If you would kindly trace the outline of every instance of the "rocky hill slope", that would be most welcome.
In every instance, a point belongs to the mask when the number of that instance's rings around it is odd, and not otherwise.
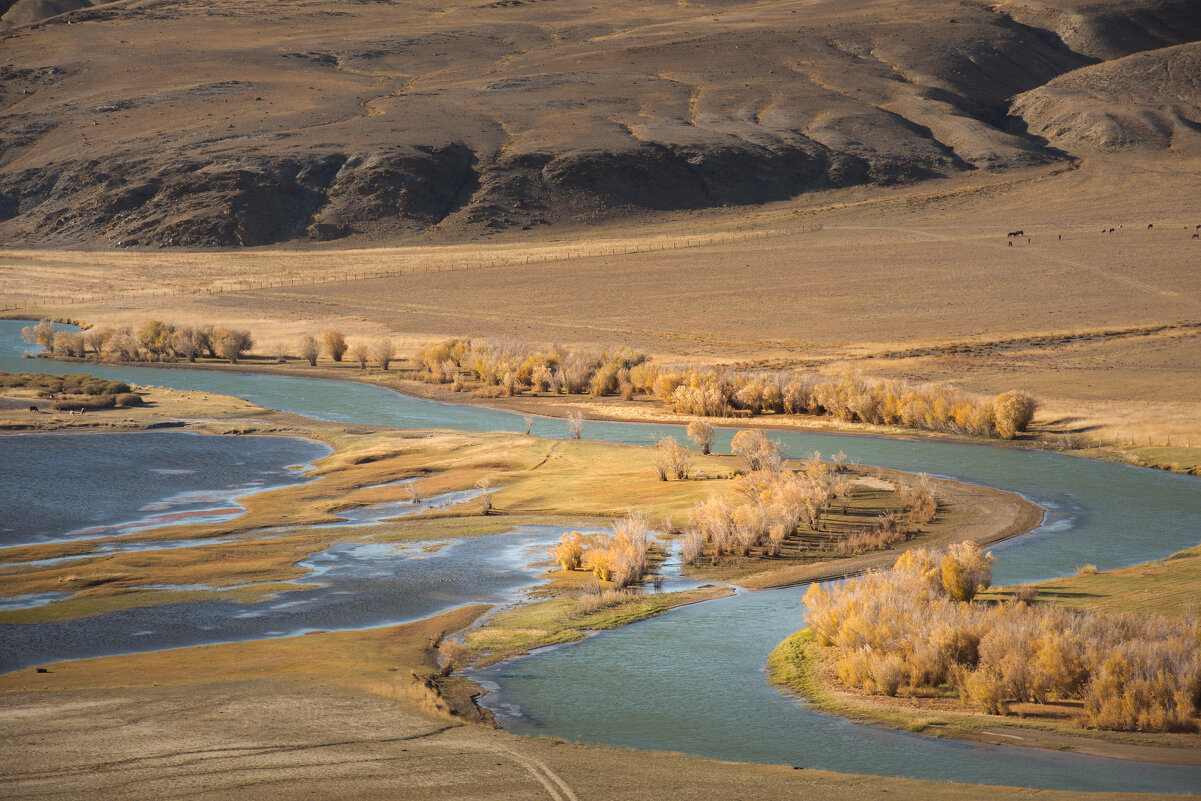
[[[17,0],[2,18],[0,78],[0,242],[14,243],[216,247],[355,237],[365,242],[400,239],[431,228],[474,233],[670,210],[767,202],[829,187],[906,182],[976,170],[1038,165],[1114,147],[1185,148],[1199,130],[1196,40],[1201,39],[1201,9],[1194,0],[1047,0],[994,5],[966,0],[820,0],[586,3],[581,0],[506,0],[436,4],[358,0],[316,0],[249,5],[241,0]]]

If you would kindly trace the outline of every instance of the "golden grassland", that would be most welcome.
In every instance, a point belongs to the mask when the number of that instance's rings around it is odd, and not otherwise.
[[[733,595],[733,587],[723,585],[676,592],[645,594],[620,594],[610,605],[595,611],[586,611],[581,607],[579,598],[571,596],[518,604],[487,617],[482,624],[465,632],[464,639],[466,652],[459,657],[467,662],[489,664],[544,646],[577,641],[586,637],[592,632],[616,628],[655,616],[678,606]]]
[[[1081,571],[1078,575],[1030,585],[1026,592],[1035,591],[1034,600],[1060,605],[1072,609],[1174,616],[1201,613],[1201,545],[1171,555],[1162,560],[1101,572]],[[980,598],[1001,601],[1013,596],[1018,588],[995,588],[981,593]]]

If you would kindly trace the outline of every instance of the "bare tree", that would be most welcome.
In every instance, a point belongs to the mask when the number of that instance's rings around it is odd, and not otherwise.
[[[54,324],[48,320],[42,320],[34,326],[27,326],[22,328],[21,335],[23,341],[29,344],[37,344],[41,345],[48,350],[52,350],[54,338],[56,333]]]
[[[534,420],[532,416],[528,415],[524,415],[523,418],[526,427],[525,432],[526,436],[531,434],[532,427]]]
[[[583,413],[578,410],[570,410],[567,416],[567,426],[572,439],[581,439],[584,418]]]
[[[394,359],[395,355],[393,342],[389,339],[379,339],[373,344],[372,349],[375,358],[379,363],[382,370],[387,371],[392,360]]]
[[[361,369],[365,370],[371,354],[368,346],[362,343],[357,343],[351,350],[351,358],[359,363]]]
[[[275,356],[277,363],[282,364],[287,363],[288,357],[286,345],[282,342],[278,342],[274,347],[273,354]]]
[[[311,366],[316,366],[320,354],[321,346],[317,339],[311,335],[306,335],[302,340],[300,349],[301,357],[307,360]]]
[[[489,515],[493,508],[491,485],[491,480],[486,477],[478,480],[475,486],[483,491],[482,502],[482,515]]]
[[[334,362],[341,362],[343,355],[347,352],[348,346],[344,336],[340,330],[332,328],[324,330],[321,334],[321,339],[326,351],[330,356]]]
[[[713,425],[707,421],[701,420],[694,420],[687,425],[687,436],[700,448],[703,455],[709,455],[715,430]]]

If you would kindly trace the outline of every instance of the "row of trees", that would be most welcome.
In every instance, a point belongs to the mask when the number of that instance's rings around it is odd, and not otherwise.
[[[425,369],[422,377],[430,383],[453,384],[464,376],[487,385],[500,387],[509,395],[527,391],[603,396],[619,392],[632,398],[633,389],[629,379],[630,371],[646,362],[645,354],[622,348],[606,352],[567,348],[557,345],[537,347],[515,342],[477,342],[466,339],[451,339],[428,347],[422,352],[420,361]]]
[[[394,344],[390,339],[380,338],[371,343],[359,342],[352,346],[338,328],[326,329],[316,336],[310,334],[303,337],[300,344],[300,356],[309,362],[310,366],[315,366],[323,351],[333,362],[340,363],[348,353],[351,359],[359,363],[361,369],[365,369],[370,361],[374,361],[386,372],[396,357]],[[277,356],[280,362],[285,361],[287,357],[282,345]]]
[[[193,362],[199,357],[219,358],[235,363],[250,351],[254,343],[249,330],[210,326],[179,326],[159,320],[147,320],[136,331],[131,327],[96,327],[80,333],[61,329],[44,319],[35,326],[22,328],[22,339],[28,343],[41,345],[57,356],[84,358],[89,356],[106,361],[170,361],[181,359]]]
[[[706,417],[723,417],[741,413],[800,414],[831,417],[841,420],[1011,439],[1027,429],[1038,406],[1030,395],[1014,390],[986,400],[944,386],[848,376],[833,378],[809,372],[744,372],[715,367],[689,368],[653,364],[642,354],[622,348],[605,352],[520,343],[450,339],[426,348],[421,357],[424,380],[462,387],[465,380],[497,387],[508,396],[527,391],[600,396],[619,394],[627,400],[639,395],[657,398],[678,413]]]
[[[564,570],[584,570],[592,572],[598,580],[612,583],[618,589],[640,582],[649,570],[649,523],[643,515],[631,513],[613,523],[613,534],[599,534],[586,538],[578,530],[562,535],[558,544],[550,549],[549,553]]]
[[[1201,624],[1194,616],[1180,619],[1080,612],[1019,602],[989,605],[971,602],[979,589],[988,587],[993,559],[970,542],[953,547],[941,556],[922,550],[905,552],[891,571],[874,573],[836,585],[813,585],[805,595],[809,626],[821,644],[839,649],[836,667],[841,682],[873,694],[928,691],[950,684],[966,702],[989,714],[1007,714],[1014,702],[1082,701],[1079,724],[1098,729],[1156,731],[1197,731],[1201,696]]]
[[[46,320],[22,329],[23,341],[41,345],[57,356],[116,361],[195,361],[199,358],[223,359],[235,364],[248,353],[255,344],[249,330],[214,326],[180,326],[151,318],[136,329],[128,326],[115,328],[99,327],[80,332],[65,330]],[[316,335],[305,335],[300,342],[299,355],[314,367],[323,353],[335,362],[340,362],[348,355],[364,369],[371,360],[387,371],[395,358],[395,347],[391,339],[381,338],[369,344],[362,342],[351,345],[340,330],[331,327]],[[276,360],[283,363],[289,358],[288,348],[280,343],[275,352]]]

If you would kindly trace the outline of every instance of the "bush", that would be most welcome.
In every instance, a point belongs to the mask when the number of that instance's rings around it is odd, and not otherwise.
[[[1037,403],[1033,397],[1017,390],[1011,390],[997,396],[993,402],[996,433],[1002,439],[1014,439],[1018,433],[1026,431],[1037,408]]]
[[[115,405],[121,407],[127,407],[140,406],[144,404],[144,400],[142,396],[138,394],[130,392],[131,393],[122,393],[115,396]]]
[[[652,464],[661,481],[667,481],[670,476],[678,480],[688,479],[692,466],[692,459],[689,451],[683,447],[672,437],[663,437],[659,441],[655,452],[652,457]]]
[[[994,559],[991,554],[984,554],[971,540],[950,546],[942,562],[941,577],[943,588],[951,599],[957,601],[971,601],[979,590],[990,587],[991,569]]]
[[[1068,611],[1058,607],[1020,603],[981,605],[952,600],[938,579],[952,562],[961,566],[951,572],[963,573],[962,564],[980,561],[978,549],[968,547],[939,559],[924,550],[906,552],[888,573],[873,573],[835,585],[812,585],[804,597],[810,627],[820,644],[838,648],[837,671],[841,681],[869,692],[892,692],[897,675],[904,677],[895,690],[950,684],[967,703],[989,714],[1007,714],[1012,703],[1058,699],[1082,701],[1079,724],[1096,728],[1151,731],[1197,731],[1201,693],[1201,623],[1195,618],[1169,619]]]
[[[326,351],[334,362],[340,362],[347,350],[348,346],[344,336],[339,329],[331,328],[321,332],[321,341]]]
[[[117,405],[116,396],[112,395],[79,395],[57,400],[51,404],[54,410],[76,411],[81,409],[88,410],[94,410],[111,409]]]

